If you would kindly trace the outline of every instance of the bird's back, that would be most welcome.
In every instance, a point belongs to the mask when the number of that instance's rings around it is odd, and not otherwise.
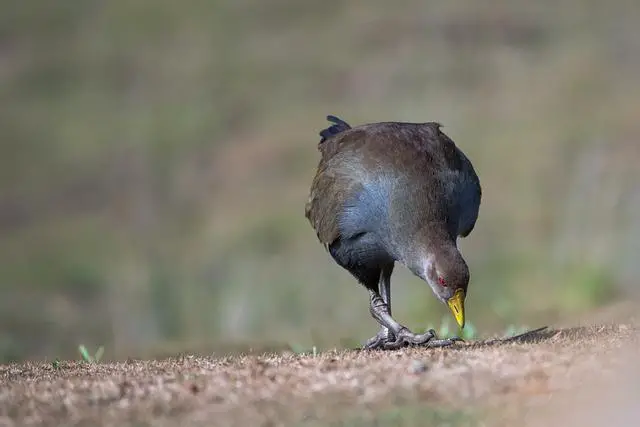
[[[328,245],[338,238],[373,230],[384,239],[390,240],[399,235],[410,235],[430,223],[445,223],[452,235],[467,236],[474,227],[478,212],[481,194],[479,180],[469,160],[441,130],[438,123],[411,123],[389,122],[368,124],[352,128],[341,120],[340,125],[325,129],[319,148],[322,155],[305,210],[305,214],[316,231],[321,242]]]

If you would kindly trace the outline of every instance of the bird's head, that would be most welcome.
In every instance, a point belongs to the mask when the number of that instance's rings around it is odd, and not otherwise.
[[[449,247],[445,248],[439,248],[419,257],[413,264],[411,270],[417,275],[428,283],[436,297],[442,302],[447,304],[460,328],[463,328],[465,324],[465,310],[464,305],[469,279],[469,270],[467,265],[459,251],[454,247]]]

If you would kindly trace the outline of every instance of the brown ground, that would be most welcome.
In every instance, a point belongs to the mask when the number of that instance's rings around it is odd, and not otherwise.
[[[384,426],[451,425],[524,425],[531,426],[612,424],[611,416],[623,417],[614,426],[636,425],[633,409],[639,395],[634,381],[638,339],[636,322],[631,320],[623,324],[548,330],[515,342],[487,342],[461,345],[456,349],[410,349],[388,352],[341,351],[324,353],[317,356],[284,355],[208,358],[190,356],[154,361],[134,361],[106,364],[62,362],[57,370],[49,364],[15,364],[0,367],[0,425],[228,425],[247,426],[314,425]]]

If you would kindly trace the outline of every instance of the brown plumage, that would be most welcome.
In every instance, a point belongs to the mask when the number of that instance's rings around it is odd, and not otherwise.
[[[405,344],[449,345],[453,340],[437,340],[433,331],[417,336],[391,318],[390,299],[390,278],[395,261],[400,262],[428,283],[437,297],[448,303],[460,325],[464,325],[464,303],[469,277],[467,265],[457,249],[456,238],[468,236],[475,226],[481,197],[479,180],[469,160],[441,130],[438,123],[414,123],[388,122],[367,124],[353,128],[345,122],[333,116],[327,116],[335,124],[320,132],[321,140],[318,146],[321,157],[305,209],[305,215],[316,232],[318,238],[338,264],[347,270],[369,290],[372,316],[382,325],[381,331],[367,343],[367,347],[395,348]]]

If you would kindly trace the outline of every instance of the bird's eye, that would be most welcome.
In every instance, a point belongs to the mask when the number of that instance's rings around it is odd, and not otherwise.
[[[443,277],[439,276],[438,279],[440,285],[444,287],[446,287],[447,286],[445,281]]]

